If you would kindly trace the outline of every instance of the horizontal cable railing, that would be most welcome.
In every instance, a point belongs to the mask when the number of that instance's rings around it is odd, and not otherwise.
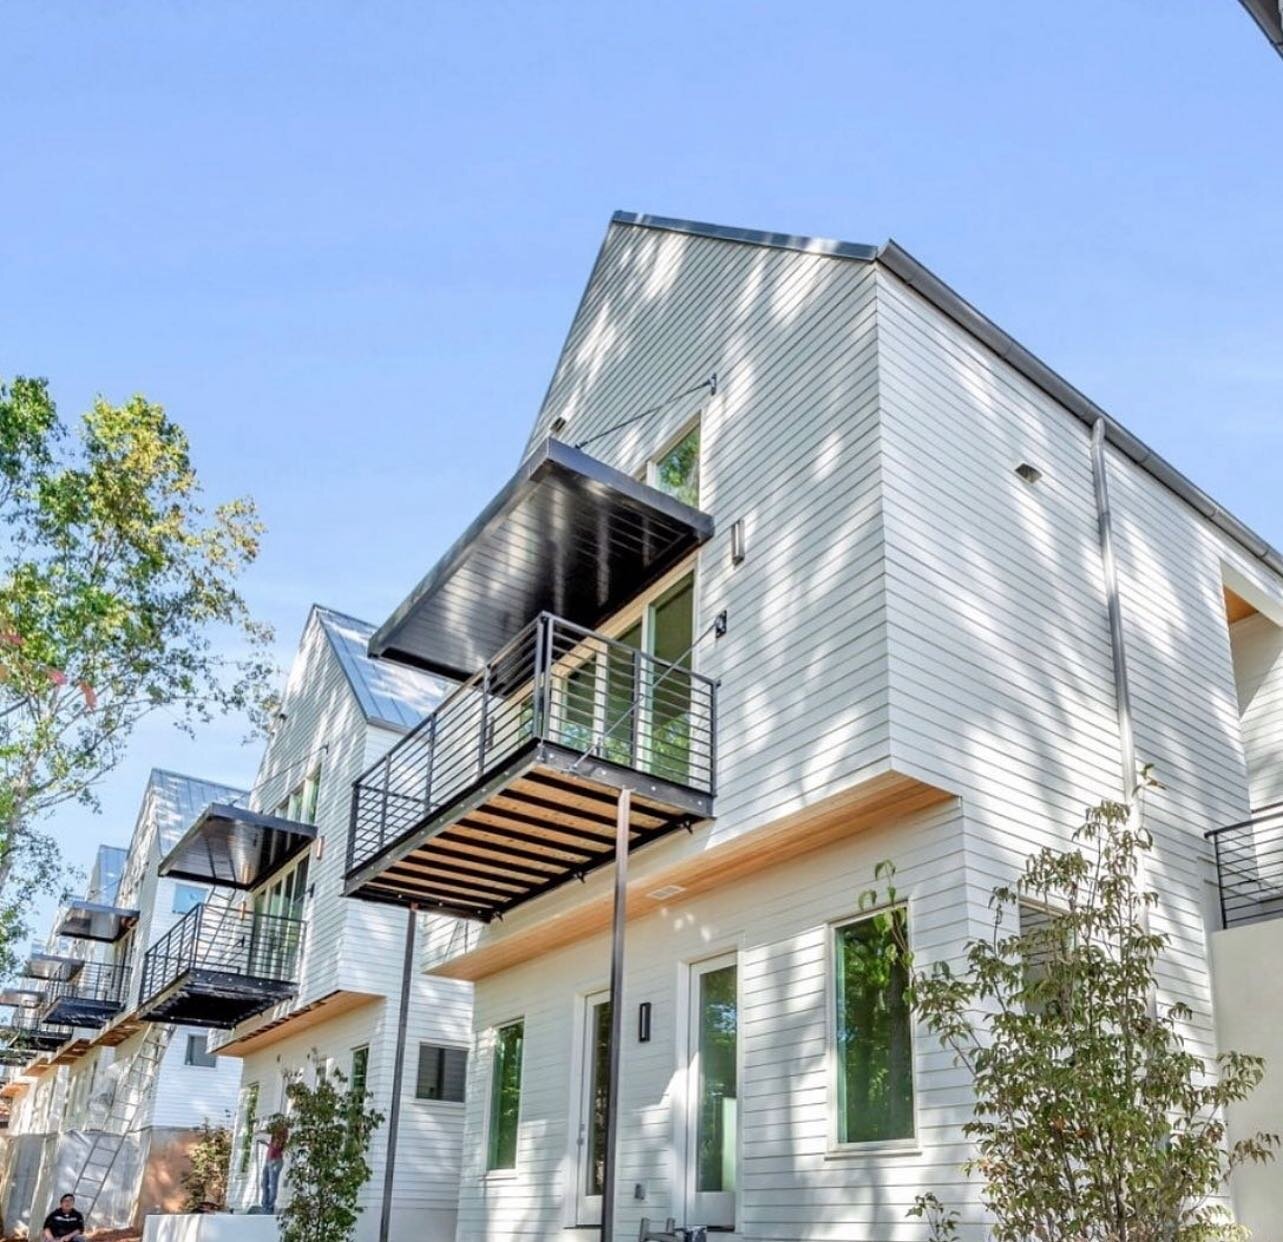
[[[679,663],[659,659],[628,645],[545,613],[533,621],[391,750],[357,778],[354,786],[346,868],[350,874],[481,782],[532,740],[546,742],[706,794],[715,794],[716,682]]]
[[[1214,846],[1223,926],[1228,927],[1283,916],[1283,803],[1274,803],[1256,810],[1250,819],[1213,830],[1207,834]]]
[[[140,989],[140,1003],[146,1003],[192,970],[208,970],[252,980],[288,983],[295,982],[304,925],[299,919],[255,912],[248,909],[210,910],[205,903],[195,906],[145,952]]]
[[[45,1012],[53,1011],[64,1001],[66,1007],[74,1006],[77,1001],[106,1006],[122,1003],[128,973],[124,966],[111,963],[86,962],[69,980],[50,981],[46,989]]]

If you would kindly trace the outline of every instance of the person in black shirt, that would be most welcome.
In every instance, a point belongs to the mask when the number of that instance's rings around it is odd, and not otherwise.
[[[67,1193],[60,1199],[58,1209],[50,1213],[44,1222],[42,1237],[45,1242],[61,1239],[83,1239],[85,1226],[84,1216],[75,1208],[75,1196]]]

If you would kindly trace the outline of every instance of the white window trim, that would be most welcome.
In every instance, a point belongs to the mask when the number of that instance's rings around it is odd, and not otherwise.
[[[697,458],[701,493],[703,481],[703,457],[704,441],[702,433],[702,410],[688,420],[653,453],[649,455],[643,470],[642,482],[658,491],[657,478],[659,463],[693,431],[699,429],[701,433],[699,454]]]
[[[521,1135],[526,1097],[526,1084],[525,1063],[528,1046],[527,1016],[522,1012],[494,1022],[486,1029],[489,1056],[485,1059],[485,1082],[481,1153],[484,1166],[488,1166],[492,1119],[492,1104],[495,1080],[495,1065],[499,1031],[518,1023],[522,1024],[521,1087],[518,1098],[517,1136],[513,1168],[491,1169],[483,1166],[481,1181],[517,1181],[520,1173]]]
[[[912,1075],[912,1108],[913,1134],[905,1138],[848,1142],[840,1141],[838,1047],[837,1024],[837,934],[843,928],[897,908],[904,909],[909,924],[908,935],[911,952],[915,950],[915,902],[911,896],[904,896],[831,921],[825,925],[826,1086],[827,1142],[824,1158],[828,1160],[846,1160],[867,1157],[916,1155],[922,1152],[919,1107],[921,1094],[922,1072],[917,1020],[910,1010],[909,1034]]]
[[[456,1040],[440,1039],[418,1039],[415,1044],[415,1079],[410,1085],[409,1094],[410,1102],[416,1105],[459,1112],[466,1110],[468,1099],[468,1085],[466,1075],[464,1088],[465,1096],[463,1100],[450,1100],[425,1098],[417,1095],[418,1061],[421,1049],[424,1045],[461,1051],[466,1055],[469,1074],[472,1068],[473,1052],[471,1045]],[[524,1085],[524,1035],[523,1037],[523,1087]],[[502,1026],[511,1025],[511,1022],[504,1022]],[[487,1127],[489,1115],[487,1104]],[[516,1021],[525,1019],[512,1019]]]

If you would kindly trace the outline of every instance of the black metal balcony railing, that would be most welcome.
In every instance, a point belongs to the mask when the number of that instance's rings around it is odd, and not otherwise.
[[[1223,928],[1283,916],[1283,801],[1259,808],[1250,819],[1213,830],[1207,834],[1214,846]]]
[[[102,1025],[122,1009],[128,973],[124,966],[110,963],[86,962],[71,979],[50,981],[46,989],[46,1000],[41,1012],[45,1021],[58,1025],[96,1027]]]
[[[716,683],[678,663],[670,663],[544,612],[536,619],[355,782],[347,856],[349,876],[481,784],[522,751],[542,742],[709,796],[715,793],[715,739]]]
[[[194,907],[146,952],[143,963],[139,999],[143,1005],[190,974],[229,976],[241,980],[279,984],[294,984],[304,925],[301,920],[234,908],[210,908],[204,902]]]
[[[41,1009],[30,1007],[15,1007],[10,1018],[2,1023],[9,1047],[29,1052],[48,1051],[59,1047],[74,1035],[74,1028],[48,1022],[43,1019]]]

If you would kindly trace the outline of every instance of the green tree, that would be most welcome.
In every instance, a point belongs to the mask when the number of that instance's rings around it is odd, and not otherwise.
[[[227,1126],[213,1126],[206,1119],[201,1125],[199,1137],[189,1152],[190,1167],[180,1176],[185,1195],[184,1211],[196,1213],[206,1202],[220,1209],[226,1206],[227,1187],[232,1149],[231,1131]]]
[[[252,501],[241,498],[205,509],[184,432],[157,406],[138,396],[117,407],[98,399],[73,432],[62,424],[44,381],[20,378],[0,386],[0,724],[0,957],[22,930],[21,895],[57,883],[57,852],[38,824],[54,807],[71,800],[93,804],[95,784],[119,761],[135,727],[147,716],[162,712],[186,730],[225,711],[246,712],[257,727],[266,721],[274,670],[266,654],[272,634],[251,617],[236,581],[257,556],[262,528]]]
[[[358,1194],[373,1173],[367,1157],[373,1133],[383,1121],[383,1115],[369,1106],[369,1098],[347,1089],[347,1080],[340,1071],[317,1073],[315,1086],[298,1079],[288,1085],[288,1137],[285,1179],[290,1192],[288,1202],[280,1214],[282,1242],[339,1242],[350,1238],[360,1212]]]
[[[1263,1133],[1228,1144],[1224,1109],[1250,1095],[1264,1074],[1262,1059],[1229,1050],[1210,1062],[1188,1046],[1182,1031],[1192,1015],[1183,1004],[1157,1004],[1156,969],[1169,937],[1149,927],[1159,897],[1140,883],[1142,859],[1153,850],[1153,839],[1131,806],[1108,801],[1089,811],[1070,850],[1043,849],[1028,859],[1018,883],[992,890],[992,934],[965,945],[963,970],[911,968],[910,1000],[919,1018],[970,1072],[974,1085],[974,1115],[964,1128],[977,1150],[964,1168],[980,1180],[995,1242],[1210,1242],[1243,1236],[1216,1199],[1237,1166],[1272,1159],[1279,1136]],[[956,1237],[957,1218],[932,1195],[923,1195],[911,1214],[927,1221],[933,1238]],[[1021,907],[1037,915],[1021,921]]]

